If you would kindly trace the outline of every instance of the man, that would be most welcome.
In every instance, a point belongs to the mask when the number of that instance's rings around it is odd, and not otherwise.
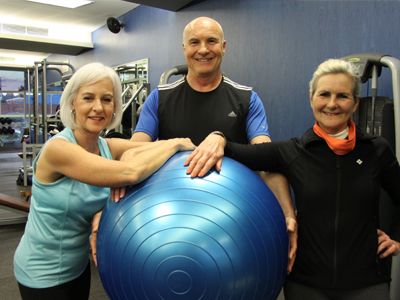
[[[149,95],[145,102],[136,128],[131,140],[138,142],[150,142],[158,139],[166,139],[178,137],[189,137],[197,147],[196,152],[196,160],[218,161],[216,166],[217,172],[221,170],[224,145],[221,141],[220,135],[225,136],[227,140],[242,143],[257,143],[270,142],[266,117],[263,105],[259,97],[251,88],[240,85],[223,76],[220,68],[226,47],[222,28],[219,23],[212,19],[204,17],[200,17],[190,22],[186,27],[183,34],[183,48],[188,67],[187,75],[174,83],[160,86]],[[260,172],[260,175],[278,199],[285,214],[290,237],[291,248],[289,258],[288,272],[290,272],[294,261],[297,244],[297,224],[291,199],[287,180],[280,174],[275,174]],[[188,173],[192,170],[194,166],[189,166]],[[199,176],[205,175],[200,172]]]

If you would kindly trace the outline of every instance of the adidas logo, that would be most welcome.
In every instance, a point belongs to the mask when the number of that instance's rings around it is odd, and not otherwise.
[[[237,116],[233,111],[229,113],[228,116],[229,117],[237,117]]]

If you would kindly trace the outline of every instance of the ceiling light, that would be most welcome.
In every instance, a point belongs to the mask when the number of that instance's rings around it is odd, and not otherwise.
[[[34,2],[51,5],[59,6],[69,8],[75,8],[88,4],[92,3],[95,1],[81,0],[25,0],[27,1]]]

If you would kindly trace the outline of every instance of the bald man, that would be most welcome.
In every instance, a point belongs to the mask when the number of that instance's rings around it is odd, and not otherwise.
[[[206,160],[217,157],[218,161],[216,167],[217,171],[221,170],[224,147],[219,136],[224,136],[227,140],[239,143],[257,143],[270,142],[266,114],[261,100],[251,88],[236,83],[221,74],[221,64],[226,48],[226,42],[221,25],[211,18],[201,17],[190,22],[185,28],[183,34],[183,51],[188,67],[187,75],[173,83],[159,86],[149,96],[144,103],[139,120],[131,140],[139,142],[148,142],[179,137],[189,137],[197,147],[196,151],[198,158]],[[297,224],[287,180],[280,174],[260,172],[260,176],[270,188],[280,203],[286,217],[287,226],[290,233],[290,247],[288,272],[290,272],[293,264],[297,247]],[[187,173],[191,172],[192,167],[190,165]],[[200,172],[199,176],[207,175]]]

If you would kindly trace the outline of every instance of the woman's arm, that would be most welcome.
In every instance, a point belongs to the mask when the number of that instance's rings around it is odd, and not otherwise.
[[[143,150],[144,151],[152,148],[158,146],[158,144],[163,142],[164,141],[156,142],[149,142],[145,141],[141,142],[136,142],[128,140],[117,138],[113,138],[109,139],[104,139],[106,140],[113,158],[115,160],[120,160],[120,159],[124,152],[125,152],[130,149],[135,148],[142,148]]]
[[[379,229],[377,230],[378,238],[378,248],[377,253],[382,258],[392,255],[394,256],[400,254],[400,175],[400,167],[396,157],[389,145],[383,138],[378,138],[373,140],[375,144],[377,156],[378,156],[382,167],[381,178],[381,186],[389,195],[393,205],[392,211],[393,209],[392,219],[388,233],[386,233]]]
[[[35,173],[36,178],[43,183],[50,183],[58,180],[65,176],[90,185],[105,187],[117,187],[127,185],[135,184],[143,180],[149,176],[162,166],[172,155],[179,151],[186,150],[193,150],[195,147],[189,139],[174,139],[165,141],[158,143],[147,143],[144,148],[138,147],[127,150],[133,153],[136,151],[134,158],[126,162],[121,162],[104,158],[100,156],[90,153],[78,145],[61,139],[55,139],[49,141],[42,150],[42,152],[38,160]]]
[[[285,158],[282,154],[285,152],[285,147],[288,147],[292,141],[284,141],[282,142],[274,142],[254,144],[251,145],[247,144],[240,144],[229,142],[227,142],[225,149],[225,156],[233,159],[245,165],[254,171],[268,171],[279,172],[285,164],[284,162]]]
[[[280,172],[291,158],[297,156],[299,153],[298,145],[293,140],[274,142],[255,144],[240,144],[225,141],[224,137],[216,134],[210,134],[209,137],[213,137],[213,139],[217,139],[220,145],[225,145],[224,153],[220,153],[216,156],[211,152],[205,152],[199,153],[199,148],[196,149],[186,160],[184,164],[189,166],[186,172],[192,176],[190,177],[204,176],[224,155],[240,162],[254,171],[265,171]]]

